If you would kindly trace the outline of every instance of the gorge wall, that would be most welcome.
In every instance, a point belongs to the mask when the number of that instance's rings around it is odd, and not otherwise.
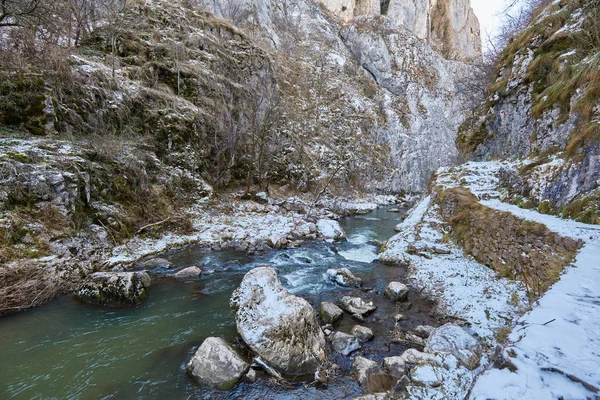
[[[372,0],[318,0],[338,17],[347,22],[358,16],[365,15],[387,15],[394,25],[406,28],[412,32],[420,39],[426,40],[434,49],[442,54],[448,59],[464,61],[473,61],[480,60],[482,56],[480,30],[479,22],[470,4],[470,0],[386,0],[382,1]]]

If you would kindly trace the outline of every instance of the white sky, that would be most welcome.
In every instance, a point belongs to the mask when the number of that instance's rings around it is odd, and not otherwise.
[[[500,22],[500,18],[498,15],[505,10],[505,0],[471,0],[472,7],[479,20],[481,28],[481,34],[484,50],[486,51],[487,33],[493,34],[498,27]]]

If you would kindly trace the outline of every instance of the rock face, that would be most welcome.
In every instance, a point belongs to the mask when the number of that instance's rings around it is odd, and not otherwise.
[[[350,287],[354,286],[355,287],[360,287],[362,283],[361,279],[355,276],[346,268],[340,268],[336,269],[328,269],[326,273],[328,279],[333,282],[342,286]]]
[[[425,352],[430,353],[442,353],[451,354],[459,360],[466,367],[472,370],[476,368],[479,364],[479,358],[481,350],[479,343],[464,330],[460,327],[452,324],[446,324],[432,331],[430,335],[425,348]]]
[[[383,293],[389,298],[395,301],[404,301],[408,300],[409,289],[408,286],[403,284],[399,282],[390,282]]]
[[[105,306],[114,307],[139,304],[146,297],[151,281],[150,276],[144,271],[138,271],[136,272],[97,272],[88,277],[76,291],[74,296],[89,303]]]
[[[403,27],[411,31],[420,39],[424,40],[448,59],[466,61],[480,60],[482,56],[482,47],[479,22],[472,8],[469,0],[391,0],[384,2],[369,0],[318,0],[337,16],[346,22],[359,15],[387,15],[395,26]]]
[[[238,332],[246,344],[269,365],[284,374],[295,376],[314,373],[318,366],[326,360],[325,340],[312,307],[306,300],[292,295],[283,288],[274,269],[267,267],[258,267],[248,272],[237,289],[233,293],[230,303],[234,312]]]
[[[391,183],[392,190],[405,190],[411,192],[419,192],[425,190],[432,173],[438,168],[455,164],[457,160],[455,140],[459,126],[464,122],[467,110],[476,91],[465,88],[465,83],[473,79],[474,70],[461,63],[447,61],[424,42],[405,29],[394,25],[389,19],[369,16],[357,18],[341,30],[341,38],[360,63],[386,92],[382,105],[389,124],[380,130],[390,147],[390,155],[397,169]]]
[[[343,315],[343,310],[334,304],[329,302],[322,302],[320,306],[320,311],[319,313],[321,318],[326,324],[330,324],[334,325],[342,319]]]
[[[220,389],[225,390],[231,389],[237,382],[248,371],[249,366],[223,339],[214,337],[208,337],[202,344],[188,363],[186,369],[187,373],[200,384],[207,385]]]

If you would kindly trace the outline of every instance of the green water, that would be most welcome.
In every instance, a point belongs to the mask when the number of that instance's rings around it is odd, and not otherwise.
[[[148,299],[139,307],[124,309],[103,309],[85,305],[65,297],[33,310],[0,319],[0,399],[116,399],[261,398],[294,399],[347,398],[361,394],[360,388],[347,377],[342,376],[325,389],[298,382],[291,388],[281,388],[265,379],[253,384],[243,383],[231,392],[212,391],[195,385],[185,374],[185,364],[200,343],[208,336],[221,336],[231,343],[236,343],[235,324],[228,303],[231,294],[248,270],[259,264],[268,264],[278,269],[282,282],[291,292],[306,298],[315,306],[322,300],[334,301],[344,295],[359,295],[366,299],[374,299],[380,307],[367,324],[375,330],[378,338],[361,351],[375,359],[382,357],[382,348],[389,352],[389,315],[394,311],[391,305],[382,301],[379,294],[389,281],[397,278],[401,272],[397,269],[370,262],[378,248],[368,241],[390,238],[402,214],[389,213],[382,209],[367,215],[346,218],[342,224],[350,239],[334,247],[324,243],[313,243],[300,248],[267,253],[250,258],[236,252],[211,252],[195,246],[164,254],[177,268],[203,263],[205,272],[198,282],[181,282],[155,276]],[[341,288],[326,281],[322,276],[328,268],[345,266],[364,280],[366,286],[377,290],[372,293],[361,292],[357,289]],[[333,355],[331,359],[347,370],[351,359]],[[340,329],[348,329],[354,323],[346,318]],[[425,319],[418,317],[413,323],[422,323]],[[164,270],[160,275],[173,273]]]

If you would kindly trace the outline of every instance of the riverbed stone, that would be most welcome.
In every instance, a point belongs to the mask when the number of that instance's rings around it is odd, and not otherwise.
[[[338,222],[334,220],[328,219],[319,219],[316,224],[318,234],[322,237],[327,240],[334,241],[342,240],[346,238],[346,234],[345,233]]]
[[[404,358],[399,356],[394,356],[392,357],[387,357],[383,359],[383,368],[391,375],[399,378],[405,375],[406,371],[406,362]]]
[[[349,269],[345,268],[337,268],[333,269],[328,269],[326,273],[327,279],[341,286],[348,287],[360,287],[362,283],[361,279],[353,275]]]
[[[373,331],[370,328],[359,325],[354,325],[351,330],[351,334],[355,337],[359,339],[362,343],[365,343],[373,339],[374,337]]]
[[[415,349],[407,349],[402,353],[401,358],[407,365],[430,365],[441,366],[442,364],[438,358],[435,355],[419,351]]]
[[[408,286],[399,282],[390,282],[386,288],[384,292],[385,296],[395,301],[404,301],[408,300],[409,289]]]
[[[239,287],[233,292],[230,303],[235,315],[237,330],[243,340],[253,352],[260,356],[265,363],[286,375],[295,376],[314,373],[320,364],[327,360],[325,338],[317,321],[317,317],[311,305],[304,299],[290,294],[282,285],[278,278],[277,273],[273,268],[264,266],[252,269],[244,277]]]
[[[320,316],[323,322],[334,325],[338,323],[342,319],[343,315],[343,310],[334,304],[330,302],[322,302],[320,305]]]
[[[427,339],[435,329],[435,327],[427,325],[419,325],[414,329],[414,333],[418,336],[424,339]]]
[[[191,267],[184,268],[177,272],[174,276],[177,279],[185,280],[198,279],[202,273],[203,272],[200,268],[195,266],[191,266]]]
[[[89,303],[111,307],[115,307],[139,304],[147,295],[151,282],[150,276],[144,271],[137,271],[133,272],[97,272],[90,275],[79,287],[74,294],[75,297]]]
[[[361,346],[361,341],[356,337],[343,332],[338,331],[331,334],[328,339],[330,340],[332,347],[337,353],[347,356],[354,351],[359,349]]]
[[[454,324],[448,323],[432,331],[427,341],[425,352],[435,354],[439,353],[446,354],[451,354],[455,357],[466,367],[471,370],[475,369],[479,365],[479,361],[481,352],[481,348],[477,340],[470,335],[462,328]]]
[[[202,385],[210,386],[218,389],[225,390],[231,389],[248,370],[249,366],[222,338],[212,337],[208,337],[201,345],[186,366],[187,373],[197,382]]]
[[[363,390],[369,393],[381,393],[390,391],[397,379],[386,373],[380,368],[377,362],[368,359],[361,356],[356,356],[352,364],[351,372]]]
[[[145,261],[141,263],[141,266],[146,269],[154,269],[159,268],[166,269],[171,268],[171,264],[167,259],[156,257],[158,258],[153,258]]]
[[[359,320],[364,320],[364,317],[372,312],[377,308],[372,301],[366,302],[360,298],[356,297],[344,296],[339,302],[340,308],[341,308],[354,316],[357,316]]]

